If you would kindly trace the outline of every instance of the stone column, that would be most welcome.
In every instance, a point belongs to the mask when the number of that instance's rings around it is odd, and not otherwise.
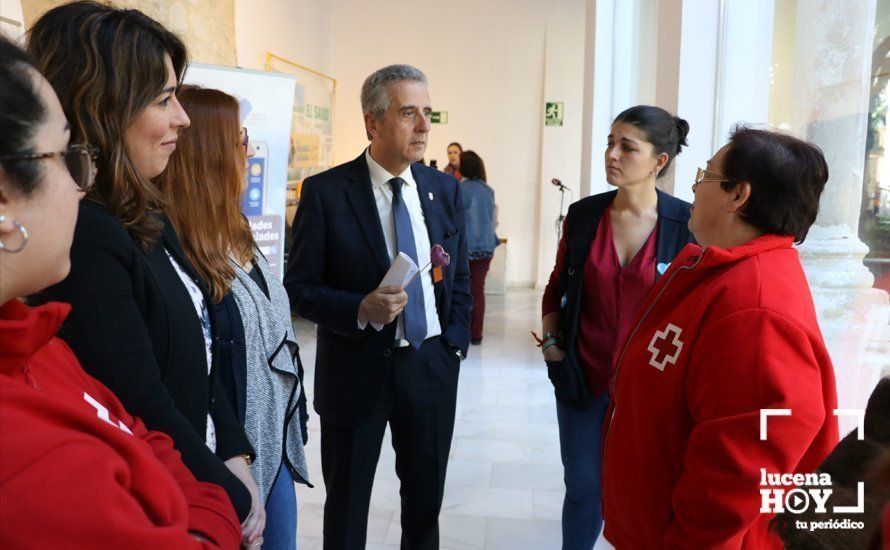
[[[828,163],[830,177],[822,196],[819,215],[799,251],[813,294],[821,327],[835,367],[840,408],[864,408],[868,397],[883,372],[890,367],[890,343],[888,295],[872,287],[874,278],[862,262],[869,248],[857,237],[864,171],[871,60],[877,0],[797,0],[792,120],[792,130],[799,136],[821,147]],[[851,420],[841,418],[842,432],[852,428]]]

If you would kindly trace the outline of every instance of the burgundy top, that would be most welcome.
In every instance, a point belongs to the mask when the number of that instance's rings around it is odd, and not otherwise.
[[[462,175],[459,170],[455,168],[455,166],[449,163],[443,171],[447,174],[452,176],[459,181],[462,179]]]
[[[622,269],[613,241],[610,212],[608,207],[602,216],[596,231],[584,269],[582,299],[577,342],[578,355],[590,389],[594,395],[600,395],[607,386],[625,338],[645,298],[655,282],[656,247],[657,243],[657,223],[643,246],[626,266]],[[558,247],[556,263],[543,296],[542,315],[560,311],[560,299],[557,282],[565,259],[566,249],[565,232]]]

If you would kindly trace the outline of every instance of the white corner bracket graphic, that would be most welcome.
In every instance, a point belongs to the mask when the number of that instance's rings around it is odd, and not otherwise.
[[[834,415],[838,417],[844,417],[851,416],[856,418],[857,422],[857,439],[861,441],[865,439],[864,428],[864,423],[865,409],[834,409]]]
[[[853,514],[860,514],[864,513],[864,482],[857,482],[857,506],[835,506],[833,510],[835,514],[844,514],[848,513]]]
[[[771,416],[791,416],[791,409],[784,408],[786,409],[760,409],[760,441],[767,441],[767,418]]]
[[[683,330],[670,322],[664,329],[655,332],[647,348],[651,355],[649,362],[651,366],[663,372],[668,364],[674,365],[679,357],[684,345],[680,338]]]

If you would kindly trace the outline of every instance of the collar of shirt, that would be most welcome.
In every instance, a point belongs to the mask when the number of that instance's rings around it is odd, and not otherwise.
[[[405,181],[405,185],[412,187],[416,187],[416,183],[413,177],[410,164],[399,176],[394,176],[373,159],[370,153],[370,147],[365,150],[365,157],[368,165],[371,182],[374,187],[381,187],[388,184],[389,181],[395,177],[400,177]]]

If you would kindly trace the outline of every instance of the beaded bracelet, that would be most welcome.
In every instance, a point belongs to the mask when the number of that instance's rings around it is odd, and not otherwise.
[[[557,338],[551,337],[544,340],[541,346],[542,354],[549,347],[553,346],[554,345],[558,345],[560,342]]]
[[[561,343],[563,339],[561,332],[555,332],[553,331],[545,333],[543,338],[538,337],[534,331],[531,331],[531,334],[536,342],[536,347],[542,347],[545,342],[552,340],[556,340],[557,343]]]

